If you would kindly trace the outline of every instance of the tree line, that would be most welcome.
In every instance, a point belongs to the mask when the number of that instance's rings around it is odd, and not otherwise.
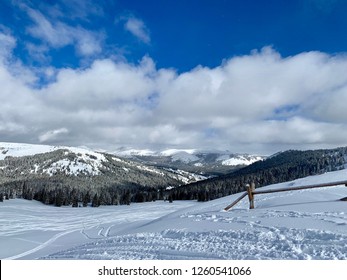
[[[39,201],[47,205],[53,205],[58,207],[62,206],[83,207],[91,206],[93,207],[97,207],[101,205],[128,205],[135,202],[148,202],[169,199],[167,193],[163,187],[159,188],[148,187],[144,187],[140,185],[130,184],[122,187],[114,185],[99,187],[82,188],[67,186],[58,181],[34,180],[28,181],[15,181],[4,184],[0,186],[0,202],[7,199],[20,198]]]

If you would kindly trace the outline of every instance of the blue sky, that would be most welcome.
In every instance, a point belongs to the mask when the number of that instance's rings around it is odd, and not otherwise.
[[[347,98],[347,32],[347,2],[340,0],[266,0],[262,1],[248,0],[237,1],[207,0],[146,1],[124,0],[113,1],[71,0],[48,1],[0,0],[0,80],[3,86],[0,96],[3,101],[0,106],[0,141],[9,141],[87,146],[111,150],[121,146],[141,148],[219,148],[233,151],[267,154],[285,149],[323,148],[345,145],[347,118],[343,105]]]
[[[40,20],[38,15],[43,16],[52,26],[58,28],[61,24],[91,33],[100,48],[88,55],[93,58],[107,57],[111,55],[120,55],[130,62],[137,62],[145,55],[149,55],[159,68],[174,68],[181,72],[188,71],[199,65],[214,67],[220,65],[223,60],[234,56],[247,54],[254,49],[260,49],[265,46],[271,46],[284,56],[294,55],[306,51],[316,50],[329,53],[344,52],[347,48],[346,32],[347,20],[345,14],[347,7],[346,1],[330,0],[274,0],[256,1],[252,0],[234,1],[189,0],[191,1],[175,0],[158,1],[154,0],[140,1],[136,0],[100,1],[16,1],[2,0],[0,15],[2,27],[9,28],[18,41],[15,52],[26,64],[41,65],[45,62],[58,67],[79,67],[85,65],[85,57],[73,48],[74,41],[58,43],[60,38],[50,39],[36,33],[32,29]],[[48,45],[48,49],[45,53],[46,62],[34,57],[28,53],[28,43],[38,46]],[[127,29],[126,25],[130,18],[135,21],[133,31]],[[28,10],[36,11],[37,16]],[[134,34],[136,27],[139,33]]]

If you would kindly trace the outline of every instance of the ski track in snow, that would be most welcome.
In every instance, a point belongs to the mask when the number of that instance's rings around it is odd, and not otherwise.
[[[156,259],[331,259],[347,259],[347,252],[346,235],[337,234],[318,230],[302,230],[282,228],[267,228],[266,230],[253,228],[252,230],[219,231],[201,232],[188,232],[176,230],[168,230],[158,233],[142,233],[115,237],[110,239],[87,244],[48,256],[46,259]]]
[[[48,246],[52,243],[59,238],[72,232],[74,231],[66,231],[55,235],[47,241],[40,245],[32,249],[17,255],[5,258],[4,259],[8,260],[12,260],[21,258],[36,252]]]

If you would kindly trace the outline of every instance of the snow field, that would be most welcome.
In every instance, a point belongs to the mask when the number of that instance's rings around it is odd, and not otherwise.
[[[138,226],[142,224],[167,214],[181,208],[194,204],[194,202],[187,202],[171,204],[167,202],[157,202],[142,204],[133,204],[129,206],[104,206],[97,208],[79,208],[47,206],[39,202],[20,199],[8,200],[0,204],[0,259],[34,259],[43,255],[95,240],[105,238],[126,232],[134,226]]]
[[[103,206],[99,208],[76,208],[47,206],[37,202],[17,199],[0,203],[0,258],[7,259],[144,259],[298,259],[347,260],[347,202],[339,200],[347,195],[347,188],[342,185],[333,187],[258,195],[255,196],[255,209],[250,210],[247,197],[226,213],[223,209],[241,194],[237,194],[204,203],[190,201],[158,202],[135,204],[128,206]],[[317,176],[312,176],[294,181],[265,187],[273,189],[347,179],[346,169]]]

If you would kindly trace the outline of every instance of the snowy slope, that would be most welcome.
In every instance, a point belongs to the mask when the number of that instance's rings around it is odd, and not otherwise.
[[[74,153],[79,154],[85,155],[87,153],[98,158],[98,160],[105,160],[101,153],[95,152],[87,148],[70,147],[64,146],[54,146],[44,145],[32,144],[20,143],[0,142],[0,160],[3,160],[6,156],[19,157],[39,154],[46,153],[62,149],[67,150]]]
[[[234,166],[243,165],[249,165],[260,160],[264,159],[264,157],[257,156],[243,155],[223,155],[216,160],[219,161],[220,161],[222,165]]]
[[[33,155],[50,152],[51,152],[56,150],[60,148],[56,146],[40,145],[35,145],[29,144],[0,142],[0,160],[3,160],[6,156],[10,156],[17,157]]]
[[[99,175],[102,164],[106,159],[104,155],[85,148],[81,148],[61,146],[37,145],[32,144],[0,142],[0,160],[3,160],[6,156],[17,157],[30,156],[47,153],[59,150],[66,150],[65,154],[67,157],[69,153],[75,154],[76,158],[72,161],[66,157],[55,162],[51,163],[49,167],[43,169],[42,172],[47,174],[52,175],[58,172],[63,172],[68,175],[88,174],[93,175]],[[41,166],[34,166],[30,173],[37,173]]]
[[[255,197],[255,209],[250,211],[247,197],[228,212],[224,211],[224,207],[237,198],[239,194],[203,203],[189,201],[172,203],[162,202],[135,204],[128,206],[114,206],[95,208],[56,208],[43,205],[32,201],[12,200],[0,203],[0,258],[15,258],[84,259],[340,259],[347,260],[347,202],[339,200],[347,196],[347,188],[343,185],[334,187],[259,195]],[[347,171],[343,170],[265,187],[272,189],[335,181],[347,180]]]

